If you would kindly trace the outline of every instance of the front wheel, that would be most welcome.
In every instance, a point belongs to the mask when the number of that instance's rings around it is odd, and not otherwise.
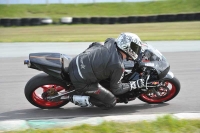
[[[65,92],[69,89],[66,84],[66,83],[59,80],[51,76],[44,73],[42,73],[35,76],[28,81],[25,87],[25,88],[24,92],[27,99],[31,104],[37,107],[44,109],[60,108],[61,107],[68,103],[70,101],[49,101],[44,97],[56,95],[60,92],[60,93]]]
[[[150,90],[145,93],[142,94],[137,98],[144,102],[152,104],[156,103],[154,104],[162,103],[166,102],[172,99],[179,93],[180,89],[180,84],[179,80],[175,77],[171,78],[173,79],[163,79],[162,84],[164,85],[157,88],[156,92],[157,91],[159,95],[158,97],[154,92]]]

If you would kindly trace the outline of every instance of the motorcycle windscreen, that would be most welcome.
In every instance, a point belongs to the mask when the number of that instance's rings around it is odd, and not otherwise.
[[[152,68],[156,70],[159,78],[160,79],[164,78],[167,74],[170,68],[170,66],[168,62],[162,61],[151,61],[149,62],[142,62],[140,63],[140,67],[147,67]]]
[[[168,72],[170,68],[170,66],[166,59],[158,50],[152,49],[148,49],[144,51],[144,57],[143,62],[140,63],[140,66],[143,67],[149,67],[154,68],[157,72],[159,79],[161,79],[165,77]]]
[[[43,71],[48,74],[58,78],[62,79],[62,75],[61,77],[62,71],[62,67],[61,54],[59,53],[33,53],[29,54],[29,57],[31,65],[30,67],[33,68]]]

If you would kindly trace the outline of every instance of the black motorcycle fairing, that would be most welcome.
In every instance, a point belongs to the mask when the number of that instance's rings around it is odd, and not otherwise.
[[[43,71],[48,74],[60,79],[62,79],[62,69],[61,54],[59,53],[31,53],[30,55],[29,53],[29,57],[30,63],[31,63],[30,68],[33,68],[38,70]]]
[[[141,62],[139,65],[140,68],[146,68],[144,67],[149,68],[150,68],[156,71],[158,75],[159,79],[160,79],[164,78],[167,74],[170,68],[170,66],[168,62],[164,61],[152,61],[148,62]]]
[[[62,67],[61,60],[61,54],[59,53],[30,53],[29,56],[30,62],[36,64],[38,64],[46,66],[50,66],[56,68],[60,68]]]
[[[164,78],[165,79],[170,79],[174,78],[174,75],[170,70]]]
[[[159,51],[150,45],[144,45],[143,48],[144,51],[142,52],[141,61],[139,64],[139,67],[148,67],[156,70],[157,73],[159,78],[160,79],[164,78],[167,74],[170,68],[170,66],[166,59],[160,52],[161,51]]]
[[[48,74],[59,79],[69,79],[68,70],[68,66],[71,59],[69,56],[58,53],[31,53],[30,55],[29,53],[30,66],[28,67],[35,69],[42,71],[43,71]]]

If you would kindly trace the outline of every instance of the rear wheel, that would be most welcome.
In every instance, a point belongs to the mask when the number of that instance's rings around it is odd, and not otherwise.
[[[150,90],[148,91],[147,92],[147,93],[142,94],[137,98],[144,102],[152,104],[155,103],[163,103],[168,101],[172,99],[179,93],[180,89],[180,84],[179,80],[175,77],[171,79],[164,79],[162,82],[162,86],[160,86],[157,90],[156,89],[157,93],[156,95],[155,92]]]
[[[53,96],[58,94],[59,93],[65,92],[70,88],[68,87],[67,87],[66,83],[59,80],[51,76],[44,73],[43,73],[35,76],[28,81],[25,87],[25,88],[24,92],[27,99],[30,103],[37,107],[44,109],[60,108],[61,107],[68,103],[70,101],[50,101],[46,100],[46,97],[49,96]]]

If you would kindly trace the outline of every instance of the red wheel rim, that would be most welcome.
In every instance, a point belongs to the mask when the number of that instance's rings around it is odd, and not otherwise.
[[[34,102],[41,106],[46,107],[53,107],[61,105],[64,101],[55,102],[51,101],[46,101],[48,100],[43,99],[41,95],[49,89],[53,87],[54,87],[57,92],[64,91],[66,91],[63,87],[55,85],[45,85],[41,86],[36,89],[35,90],[32,94],[32,98]]]
[[[164,82],[164,84],[167,88],[168,86],[169,91],[167,95],[162,97],[162,95],[160,98],[155,95],[153,96],[152,94],[150,98],[149,93],[147,94],[143,94],[142,93],[141,98],[150,103],[158,103],[166,101],[170,99],[174,96],[176,92],[176,88],[174,84],[168,81]],[[164,91],[160,94],[164,94],[166,92]]]

